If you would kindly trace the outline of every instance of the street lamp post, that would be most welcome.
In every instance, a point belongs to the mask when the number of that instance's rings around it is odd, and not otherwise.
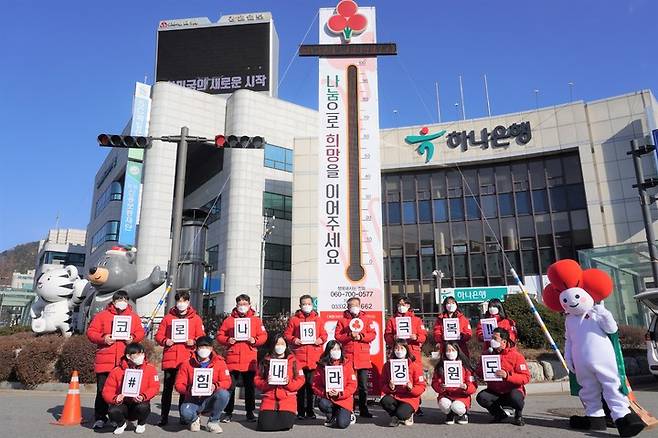
[[[437,290],[437,296],[438,294],[436,301],[438,311],[440,311],[439,305],[440,306],[439,302],[441,295],[442,284],[442,280],[444,277],[444,273],[440,270],[434,270],[432,273],[436,280]]]
[[[259,292],[259,304],[258,311],[260,312],[260,316],[263,317],[264,315],[263,309],[264,303],[264,274],[265,250],[265,246],[267,241],[269,237],[272,233],[275,228],[274,221],[276,220],[275,216],[269,217],[264,215],[263,220],[263,229],[261,237],[260,277]]]

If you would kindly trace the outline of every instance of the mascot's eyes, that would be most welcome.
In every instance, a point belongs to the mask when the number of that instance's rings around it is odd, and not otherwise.
[[[564,301],[562,302],[567,303],[568,300],[566,298],[562,300]]]
[[[575,297],[577,299],[581,298],[580,297],[580,295],[576,294]]]

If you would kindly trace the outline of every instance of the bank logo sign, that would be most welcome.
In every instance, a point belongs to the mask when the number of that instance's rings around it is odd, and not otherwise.
[[[435,146],[431,141],[443,136],[446,132],[446,130],[442,130],[437,133],[429,134],[429,130],[427,127],[423,127],[420,131],[420,135],[413,135],[405,137],[405,142],[411,145],[418,144],[420,145],[415,149],[420,156],[425,156],[425,163],[429,163],[433,158]]]

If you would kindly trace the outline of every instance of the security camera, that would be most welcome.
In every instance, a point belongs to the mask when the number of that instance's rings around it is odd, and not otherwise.
[[[443,272],[442,272],[438,270],[434,270],[432,273],[432,274],[434,277],[438,277],[443,278],[444,276]]]

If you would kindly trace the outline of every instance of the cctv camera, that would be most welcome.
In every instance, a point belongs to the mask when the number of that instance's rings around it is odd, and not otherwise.
[[[438,270],[434,270],[432,273],[433,276],[435,277],[439,276],[439,272]]]

